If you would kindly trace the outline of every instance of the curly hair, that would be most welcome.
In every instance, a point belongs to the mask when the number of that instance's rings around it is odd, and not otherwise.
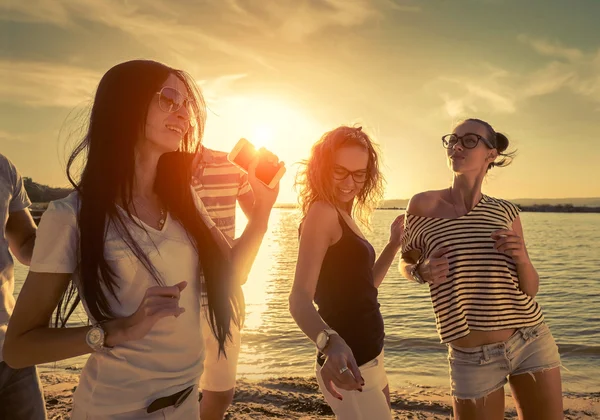
[[[352,216],[368,228],[371,213],[379,203],[383,196],[385,178],[380,170],[378,147],[364,131],[359,127],[340,126],[331,131],[327,132],[313,145],[309,158],[301,163],[302,167],[299,171],[296,179],[295,186],[299,193],[299,202],[302,213],[302,222],[306,216],[311,205],[315,202],[321,200],[334,206],[338,205],[335,198],[333,182],[333,171],[336,151],[344,147],[353,146],[363,147],[369,154],[367,169],[367,179],[354,201],[352,208]]]

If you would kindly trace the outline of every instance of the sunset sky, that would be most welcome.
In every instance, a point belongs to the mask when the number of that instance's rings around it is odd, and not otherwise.
[[[190,72],[202,88],[210,107],[204,143],[210,147],[228,151],[241,136],[268,146],[289,165],[280,196],[280,202],[296,201],[292,185],[297,168],[293,163],[307,156],[310,148],[323,132],[341,124],[360,124],[381,144],[387,183],[386,198],[408,198],[419,191],[447,187],[450,177],[439,137],[451,131],[453,122],[470,115],[487,120],[498,130],[508,134],[519,154],[511,167],[492,169],[483,192],[506,198],[600,197],[600,1],[596,0],[405,0],[176,0],[6,0],[0,3],[1,46],[0,53],[0,151],[15,163],[23,175],[43,184],[65,186],[64,163],[72,144],[67,141],[68,128],[61,130],[70,112],[87,106],[102,75],[116,63],[137,58],[154,59]]]

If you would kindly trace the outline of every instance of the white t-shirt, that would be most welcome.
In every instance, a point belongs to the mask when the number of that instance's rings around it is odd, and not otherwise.
[[[204,347],[200,324],[200,275],[198,254],[181,224],[168,215],[162,231],[144,225],[146,231],[129,222],[128,227],[133,237],[159,273],[166,286],[174,285],[185,280],[188,284],[181,294],[180,305],[187,310],[177,318],[172,316],[160,319],[143,339],[127,342],[114,348],[110,353],[92,353],[83,369],[78,386],[74,394],[74,403],[90,414],[107,415],[127,412],[147,407],[154,399],[172,394],[198,382],[203,370]],[[79,245],[79,231],[77,226],[78,194],[74,192],[64,199],[52,202],[43,216],[38,229],[34,252],[30,269],[35,272],[56,273],[74,273],[73,278],[76,284],[80,284],[76,268],[78,263]],[[115,274],[119,285],[117,292],[119,303],[110,294],[106,294],[117,317],[125,317],[135,313],[148,288],[157,285],[153,278],[111,226],[108,230],[105,245],[105,258]],[[196,199],[196,203],[210,229],[214,225],[200,201]],[[84,303],[88,316],[94,321]]]

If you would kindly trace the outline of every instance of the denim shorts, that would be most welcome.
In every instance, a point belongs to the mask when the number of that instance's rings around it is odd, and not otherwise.
[[[533,373],[559,367],[561,363],[557,345],[547,325],[543,322],[532,327],[519,328],[509,339],[504,342],[469,348],[464,348],[448,344],[448,355],[452,395],[458,399],[479,399],[504,386],[508,381],[509,376]]]
[[[10,368],[3,360],[0,364],[0,419],[5,420],[46,420],[45,403],[41,383],[35,366],[19,369]]]

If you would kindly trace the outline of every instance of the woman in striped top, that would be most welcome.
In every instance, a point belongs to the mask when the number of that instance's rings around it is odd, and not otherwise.
[[[539,284],[539,277],[528,256],[517,206],[507,201],[482,195],[481,186],[488,170],[496,166],[505,166],[510,163],[513,153],[504,153],[508,147],[508,139],[486,122],[478,119],[468,119],[458,125],[452,133],[442,138],[453,177],[452,186],[442,190],[424,192],[414,196],[408,206],[402,248],[401,271],[406,278],[429,285],[438,331],[442,342],[448,345],[454,412],[456,419],[504,419],[504,384],[510,382],[520,419],[562,419],[562,403],[559,353],[554,340],[543,319],[542,311],[535,299]]]

